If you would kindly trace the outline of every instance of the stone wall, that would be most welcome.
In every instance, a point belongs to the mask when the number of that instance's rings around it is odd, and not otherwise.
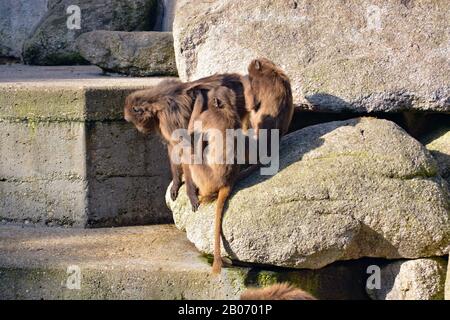
[[[124,99],[131,91],[143,88],[144,84],[123,83],[115,84],[118,79],[103,79],[83,82],[72,81],[60,82],[4,83],[0,85],[0,129],[2,138],[0,142],[0,221],[34,223],[48,225],[83,226],[112,226],[169,222],[171,218],[163,199],[164,190],[170,180],[166,149],[157,136],[145,137],[122,119]]]

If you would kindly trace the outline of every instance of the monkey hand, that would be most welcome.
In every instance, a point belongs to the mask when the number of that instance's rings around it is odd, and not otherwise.
[[[195,212],[197,211],[200,205],[200,202],[197,195],[190,195],[189,198],[190,202],[192,206],[192,211]]]
[[[179,191],[181,185],[179,184],[177,184],[173,183],[170,190],[170,194],[172,201],[175,201],[178,195],[178,191]]]

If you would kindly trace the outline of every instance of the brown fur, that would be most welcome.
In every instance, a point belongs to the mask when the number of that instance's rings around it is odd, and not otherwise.
[[[246,118],[248,113],[245,103],[243,90],[244,90],[240,75],[236,74],[222,74],[203,78],[193,82],[183,83],[177,80],[167,80],[149,89],[141,90],[135,92],[129,95],[126,99],[124,111],[125,119],[134,124],[139,131],[146,134],[157,132],[161,135],[168,144],[170,162],[173,181],[171,192],[171,198],[175,200],[182,182],[181,176],[184,172],[187,193],[192,205],[194,212],[199,204],[196,193],[196,189],[191,180],[189,170],[187,165],[180,166],[175,164],[171,161],[170,156],[173,146],[180,141],[172,141],[172,133],[177,129],[187,129],[195,100],[195,95],[198,90],[209,90],[221,86],[227,87],[235,93],[235,107],[237,112],[242,119]]]
[[[308,293],[300,289],[293,287],[286,283],[281,283],[279,284],[275,284],[268,287],[262,288],[248,289],[242,293],[240,299],[243,300],[318,300]]]
[[[241,78],[244,88],[244,95],[249,114],[249,122],[255,134],[254,138],[259,139],[259,129],[264,129],[268,130],[275,129],[279,129],[279,138],[286,134],[291,123],[294,111],[292,92],[289,78],[283,71],[272,62],[265,58],[252,60],[248,67],[248,75]],[[259,159],[258,162],[243,170],[240,174],[240,178],[244,178],[248,176],[261,166]],[[271,155],[272,137],[269,131],[267,133],[267,152],[269,156]]]
[[[280,129],[280,137],[287,133],[290,124],[292,119],[294,110],[292,92],[289,78],[282,70],[269,60],[264,58],[252,60],[248,68],[248,78],[244,79],[246,104],[250,112],[250,123],[258,137],[258,129]]]
[[[239,129],[241,125],[240,119],[235,107],[236,101],[236,96],[233,91],[225,87],[218,87],[209,91],[208,96],[207,110],[203,111],[204,100],[202,92],[198,94],[189,125],[189,129],[192,134],[194,133],[194,121],[201,121],[202,130],[196,134],[203,135],[207,134],[207,129],[219,129],[224,140],[219,145],[216,138],[209,136],[206,137],[209,149],[204,156],[202,164],[191,164],[190,169],[193,181],[199,189],[199,193],[201,201],[210,201],[217,196],[215,215],[214,260],[212,270],[213,274],[217,274],[221,272],[222,262],[220,250],[221,246],[221,224],[225,203],[230,194],[239,172],[239,165],[235,164],[219,163],[220,159],[214,158],[215,150],[219,147],[223,148],[222,153],[225,161],[226,149],[225,139],[226,129]],[[201,145],[201,151],[204,152],[202,140],[195,143],[195,148]],[[233,150],[233,158],[235,154]]]

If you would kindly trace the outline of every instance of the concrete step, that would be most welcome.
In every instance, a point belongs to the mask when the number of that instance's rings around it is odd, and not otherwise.
[[[331,265],[319,270],[302,270],[296,271],[283,269],[269,270],[262,268],[236,267],[225,268],[219,278],[210,275],[211,267],[206,258],[201,255],[186,238],[185,234],[171,225],[93,229],[30,227],[9,225],[0,227],[0,299],[236,299],[245,287],[271,284],[280,281],[289,281],[324,299],[365,299],[364,281],[367,262],[357,261]]]
[[[163,78],[136,78],[103,75],[99,68],[92,66],[54,67],[40,67],[14,65],[0,67],[0,221],[84,227],[89,226],[115,226],[171,222],[171,216],[164,202],[164,193],[170,179],[166,150],[157,136],[144,137],[123,120],[124,99],[131,91],[158,84]]]

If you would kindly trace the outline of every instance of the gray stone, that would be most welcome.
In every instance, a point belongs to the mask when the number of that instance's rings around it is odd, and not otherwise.
[[[134,76],[153,76],[162,75],[171,76],[177,74],[173,45],[173,40],[172,33],[168,32],[129,32],[107,31],[93,31],[81,35],[77,40],[77,46],[81,55],[90,62],[100,67],[106,71],[121,73]]]
[[[178,72],[182,80],[192,80],[218,72],[246,72],[250,60],[262,56],[269,58],[282,67],[291,79],[295,104],[304,109],[322,111],[395,112],[403,110],[450,112],[450,33],[448,1],[444,0],[431,1],[427,0],[380,2],[354,0],[345,2],[305,0],[294,1],[236,0],[220,0],[212,2],[178,0],[173,30]]]
[[[124,122],[34,122],[30,124],[0,120],[1,126],[0,132],[5,138],[0,141],[0,217],[9,221],[55,224],[70,226],[93,226],[142,224],[168,221],[170,216],[163,200],[165,188],[170,179],[166,150],[158,137],[154,136],[147,138],[138,133],[133,127]]]
[[[25,42],[23,56],[24,61],[29,64],[46,65],[77,64],[87,62],[80,55],[76,48],[76,38],[83,33],[95,30],[117,30],[122,31],[151,30],[157,13],[156,0],[98,0],[94,1],[88,0],[60,0],[52,3],[49,10],[39,24],[30,38]],[[79,28],[68,28],[67,22],[71,14],[66,11],[70,5],[77,5],[81,10],[81,22]]]
[[[361,257],[402,258],[414,258],[444,255],[449,251],[450,227],[447,186],[444,180],[438,175],[435,161],[425,147],[392,122],[370,118],[360,118],[344,121],[327,123],[308,127],[285,136],[280,146],[280,170],[275,176],[261,176],[257,173],[237,184],[227,206],[223,222],[223,254],[233,259],[246,262],[298,268],[319,268],[338,260],[356,259]],[[213,248],[214,203],[200,206],[197,212],[190,212],[190,207],[183,188],[175,204],[166,193],[166,200],[173,213],[176,226],[186,231],[188,239],[202,252],[211,253]]]
[[[430,140],[426,145],[427,149],[429,150],[436,160],[438,164],[441,176],[445,178],[450,185],[450,128],[445,128],[435,132]]]
[[[368,293],[371,298],[375,300],[444,300],[444,295],[445,277],[447,266],[447,261],[442,258],[429,258],[403,261],[398,261],[388,264],[381,268],[381,285],[380,289],[368,289]]]
[[[20,58],[22,53],[22,49],[24,42],[31,34],[36,26],[47,11],[47,0],[23,0],[19,1],[15,0],[2,0],[0,3],[0,56]]]
[[[175,16],[176,0],[160,0],[158,1],[159,9],[159,13],[158,18],[155,24],[155,31],[172,31],[174,16]]]
[[[87,226],[113,226],[148,224],[166,222],[170,221],[170,216],[166,205],[163,199],[165,187],[170,180],[170,173],[166,148],[157,135],[146,137],[141,134],[131,125],[122,121],[109,122],[95,121],[87,124],[85,129],[86,149],[83,154],[86,166],[88,188],[87,193]]]
[[[257,268],[235,267],[224,268],[220,277],[211,276],[211,265],[187,240],[184,233],[178,230],[172,225],[158,225],[160,226],[89,229],[45,228],[30,227],[0,226],[0,299],[216,299],[237,299],[242,291],[248,286],[266,286],[276,282],[287,281],[310,292],[320,299],[367,299],[363,284],[367,262],[362,261],[340,264],[334,264],[319,270],[285,270],[271,271]],[[79,288],[73,280],[79,270],[80,279]]]
[[[70,122],[28,123],[10,122],[2,121],[0,130],[3,138],[0,142],[0,176],[5,179],[27,179],[38,176],[43,177],[53,177],[57,179],[69,178],[70,179],[82,179],[86,178],[86,170],[83,153],[85,148],[84,125],[82,122]]]
[[[0,220],[4,220],[10,222],[68,226],[73,227],[83,227],[87,225],[88,212],[86,191],[87,189],[87,180],[78,178],[65,178],[32,177],[25,179],[7,179],[0,176]]]
[[[143,79],[90,75],[91,70],[100,70],[95,67],[44,67],[59,72],[39,72],[43,68],[23,66],[7,67],[0,68],[10,75],[9,82],[0,82],[0,189],[0,221],[83,227],[90,226],[116,226],[167,222],[172,220],[164,201],[165,188],[170,181],[166,149],[157,136],[145,137],[123,119],[124,99],[131,91],[144,88],[159,82],[161,78]],[[74,75],[82,80],[70,78]]]

